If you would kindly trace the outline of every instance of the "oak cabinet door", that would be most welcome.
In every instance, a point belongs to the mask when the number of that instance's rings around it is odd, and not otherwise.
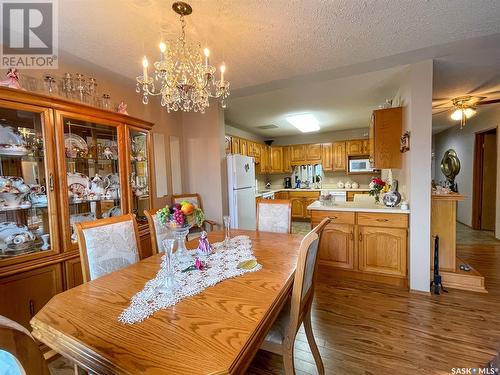
[[[29,322],[34,315],[56,294],[62,292],[62,280],[61,269],[59,263],[54,265],[48,266],[21,273],[5,278],[0,281],[0,293],[2,300],[0,307],[0,314],[19,323],[30,330],[31,330]]]
[[[407,229],[398,229],[383,227],[371,227],[359,226],[359,269],[362,271],[380,274],[396,276],[406,276]]]
[[[240,154],[240,139],[236,137],[232,137],[231,144],[231,153],[236,154]]]
[[[346,142],[347,155],[363,155],[363,141],[361,140],[351,140]]]
[[[366,139],[361,141],[362,143],[362,154],[365,155],[369,155],[371,154],[370,149],[370,140],[368,139]]]
[[[270,171],[271,170],[270,163],[270,151],[268,146],[264,145],[259,145],[260,149],[260,168],[259,168],[261,173],[266,173]]]
[[[346,169],[346,143],[344,142],[335,142],[333,145],[333,166],[335,171],[345,171]]]
[[[304,217],[307,218],[311,218],[311,211],[306,209],[308,208],[307,207],[319,199],[319,197],[316,197],[312,198],[308,198],[304,199]]]
[[[292,198],[290,199],[291,203],[291,212],[292,218],[303,218],[305,213],[304,206],[304,199],[302,198]]]
[[[333,148],[332,143],[323,143],[321,146],[321,161],[322,167],[324,171],[333,171]]]
[[[225,138],[225,152],[226,154],[230,154],[231,152],[231,137],[226,135]]]
[[[306,152],[306,159],[308,162],[319,161],[321,160],[321,144],[309,144],[305,146]]]
[[[290,147],[288,146],[284,147],[282,147],[283,151],[283,167],[282,172],[287,173],[288,173],[291,171],[290,152]]]
[[[402,162],[402,154],[400,151],[400,139],[402,132],[402,107],[374,110],[370,134],[373,148],[371,150],[373,157],[374,167],[380,169],[401,168]]]
[[[321,261],[328,262],[328,264],[337,267],[347,269],[354,269],[354,226],[346,224],[328,224],[323,231],[320,244],[319,256]]]
[[[83,279],[82,268],[81,264],[80,257],[72,259],[65,262],[64,261],[65,281],[65,290],[70,289],[76,286],[83,284]]]
[[[240,139],[239,144],[239,150],[241,155],[250,156],[248,153],[248,144],[246,140],[242,139]]]
[[[305,145],[294,145],[290,146],[290,158],[292,162],[303,162],[306,160],[306,156]]]
[[[281,173],[283,170],[283,148],[281,147],[271,147],[270,151],[271,161],[271,169],[270,167],[271,172],[276,173]]]

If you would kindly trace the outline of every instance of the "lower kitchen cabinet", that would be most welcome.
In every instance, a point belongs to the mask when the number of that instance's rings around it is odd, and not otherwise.
[[[60,264],[55,264],[24,272],[11,276],[3,278],[0,282],[0,293],[2,300],[0,307],[0,314],[19,323],[31,331],[29,322],[34,315],[55,295],[63,290],[61,268]]]
[[[354,269],[354,225],[344,224],[328,224],[323,231],[321,239],[319,257],[320,263],[347,269]]]
[[[292,219],[307,219],[311,217],[311,214],[307,207],[314,202],[319,199],[319,192],[310,192],[290,191],[289,194],[289,198],[291,202],[291,211]]]
[[[406,276],[406,260],[407,238],[407,229],[380,227],[369,227],[359,226],[359,269],[362,271],[388,275],[401,276]]]
[[[291,213],[292,219],[300,219],[304,218],[305,213],[304,204],[304,199],[301,197],[296,197],[294,198],[290,197],[291,207]]]

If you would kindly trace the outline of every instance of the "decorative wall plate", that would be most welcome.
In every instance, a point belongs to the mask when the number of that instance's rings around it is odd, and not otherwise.
[[[77,157],[79,153],[88,154],[88,144],[83,138],[76,134],[70,133],[64,133],[64,141],[66,153],[66,156],[73,158]]]

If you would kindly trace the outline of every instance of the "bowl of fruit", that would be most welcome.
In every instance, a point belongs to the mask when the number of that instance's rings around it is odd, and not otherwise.
[[[160,224],[165,226],[172,230],[184,230],[195,226],[201,227],[205,219],[203,211],[192,203],[187,201],[182,201],[171,206],[167,206],[157,211],[157,217]]]

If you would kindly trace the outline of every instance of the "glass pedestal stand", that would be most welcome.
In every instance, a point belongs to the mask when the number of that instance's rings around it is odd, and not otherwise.
[[[177,243],[177,249],[175,253],[175,258],[178,263],[182,266],[186,264],[189,266],[193,261],[192,255],[190,253],[187,249],[185,244],[186,238],[189,232],[190,227],[183,227],[181,228],[171,228],[172,234]]]

